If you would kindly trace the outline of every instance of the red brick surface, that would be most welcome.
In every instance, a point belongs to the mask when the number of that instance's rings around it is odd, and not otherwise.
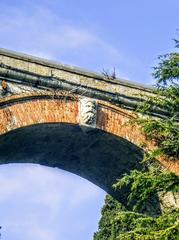
[[[72,123],[76,124],[77,122],[78,109],[78,105],[77,101],[73,101],[69,100],[65,101],[48,99],[49,100],[38,99],[40,100],[33,100],[26,102],[13,104],[9,106],[5,106],[0,109],[0,135],[14,129],[30,125],[41,123],[54,123],[61,122]]]
[[[18,96],[13,96],[6,99],[0,101],[1,105],[0,112],[0,135],[8,132],[14,129],[30,125],[41,123],[53,123],[62,122],[66,123],[79,124],[78,109],[78,100],[76,99],[69,100],[65,99],[58,100],[52,99],[31,99],[22,101],[22,95],[21,97],[21,101],[18,102]],[[129,124],[129,120],[135,116],[130,112],[125,110],[108,104],[100,101],[99,100],[97,108],[97,128],[124,138],[134,143],[139,146],[144,146],[145,144],[145,149],[151,149],[155,147],[154,143],[146,141],[145,137],[141,134],[140,129],[136,126]],[[167,160],[161,159],[162,163],[173,172],[179,173],[179,164],[176,162],[171,162]],[[16,102],[12,103],[14,99]],[[8,101],[11,100],[11,103]]]
[[[118,108],[114,108],[108,105],[109,104],[105,105],[99,103],[98,105],[97,112],[98,110],[97,117],[97,128],[101,129],[105,131],[116,135],[126,139],[135,144],[142,147],[147,151],[148,150],[154,149],[156,147],[154,142],[148,141],[142,133],[139,127],[133,124],[130,124],[130,120],[134,118],[134,115],[133,115],[128,111]],[[176,173],[179,174],[179,165],[178,161],[170,161],[167,159],[162,158],[158,160],[167,168],[171,171]]]

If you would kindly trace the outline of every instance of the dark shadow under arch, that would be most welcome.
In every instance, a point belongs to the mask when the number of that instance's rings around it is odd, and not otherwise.
[[[143,159],[143,150],[132,143],[124,139],[98,129],[83,127],[77,125],[62,123],[54,124],[41,124],[20,128],[9,132],[0,136],[0,164],[15,163],[35,163],[51,167],[56,167],[76,174],[90,181],[100,187],[108,193],[118,199],[124,204],[126,203],[126,190],[118,194],[113,190],[112,185],[119,177],[133,169],[141,169],[140,161]]]

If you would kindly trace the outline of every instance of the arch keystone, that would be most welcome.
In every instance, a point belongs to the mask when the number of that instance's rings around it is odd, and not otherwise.
[[[96,127],[97,111],[97,107],[96,100],[85,97],[80,97],[79,102],[79,123],[82,125],[93,127],[95,128]]]

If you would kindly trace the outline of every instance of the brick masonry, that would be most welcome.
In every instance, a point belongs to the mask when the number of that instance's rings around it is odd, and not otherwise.
[[[52,99],[34,99],[22,102],[15,102],[15,104],[12,103],[8,105],[5,100],[5,105],[1,106],[0,113],[0,133],[2,134],[17,128],[23,127],[35,124],[44,123],[56,123],[60,122],[77,124],[78,112],[78,105],[77,101],[73,101],[69,100],[64,101]],[[8,98],[8,100],[12,100],[13,98]],[[22,101],[22,97],[21,100]]]
[[[147,151],[155,148],[155,143],[149,141],[142,135],[138,126],[130,123],[130,120],[136,117],[135,113],[135,109],[139,102],[143,100],[142,95],[152,95],[153,93],[151,88],[121,79],[115,79],[107,78],[102,75],[86,71],[75,67],[69,66],[23,54],[10,51],[4,49],[0,49],[0,163],[23,163],[25,162],[41,164],[46,166],[55,167],[77,174],[89,180],[100,187],[113,196],[117,198],[124,204],[126,204],[127,192],[125,189],[118,195],[111,186],[119,177],[133,169],[141,169],[141,161],[143,157],[143,150]],[[179,174],[179,163],[165,159],[159,159],[163,165],[171,171]],[[167,113],[163,110],[154,107],[152,114],[156,117],[166,117]],[[156,212],[157,207],[153,203],[148,210]]]
[[[116,79],[106,78],[102,75],[90,72],[74,67],[65,65],[31,56],[2,49],[0,49],[0,135],[22,127],[42,123],[63,123],[82,124],[81,120],[80,111],[79,97],[83,96],[89,99],[91,98],[93,103],[86,108],[89,118],[82,118],[83,120],[94,123],[91,127],[100,129],[125,139],[147,150],[155,148],[155,144],[145,139],[138,127],[128,123],[130,119],[135,118],[134,109],[140,100],[139,95],[153,94],[151,88],[134,83],[121,79]],[[175,162],[171,162],[166,159],[160,159],[163,165],[172,171],[179,174],[179,163]],[[167,113],[156,108],[153,116],[161,117]],[[60,91],[61,96],[59,99],[55,99],[56,92]]]
[[[23,94],[19,95],[14,95],[0,99],[0,135],[1,135],[15,129],[31,125],[42,123],[63,123],[80,124],[79,109],[78,98],[69,97],[60,95],[60,99],[54,99],[52,95],[46,96],[48,95],[28,94]],[[136,116],[130,111],[112,105],[104,101],[96,100],[97,107],[96,120],[96,128],[123,138],[133,143],[138,146],[143,146],[144,150],[152,149],[155,147],[154,143],[147,141],[140,131],[138,127],[128,122]],[[179,173],[179,164],[176,162],[170,162],[164,159],[161,159],[162,164],[168,168],[175,173]]]

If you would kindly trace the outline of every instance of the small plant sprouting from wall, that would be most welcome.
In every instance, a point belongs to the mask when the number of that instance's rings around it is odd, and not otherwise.
[[[115,66],[112,71],[107,70],[103,69],[102,74],[106,79],[113,80],[117,78],[116,73],[116,71]]]

